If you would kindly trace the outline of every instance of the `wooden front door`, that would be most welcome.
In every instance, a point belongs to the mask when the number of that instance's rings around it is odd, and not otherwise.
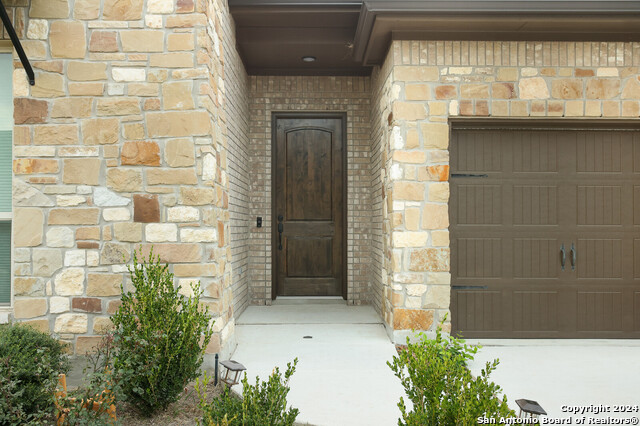
[[[346,299],[345,272],[345,214],[344,210],[345,188],[345,118],[342,114],[309,115],[275,114],[273,122],[274,136],[273,236],[274,282],[272,297],[281,296],[341,296]]]

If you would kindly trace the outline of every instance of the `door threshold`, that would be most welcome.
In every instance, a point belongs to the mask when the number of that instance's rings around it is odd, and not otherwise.
[[[327,305],[334,305],[338,304],[339,305],[346,304],[346,300],[339,296],[312,296],[314,297],[306,296],[279,296],[274,300],[272,302],[271,306],[284,305],[320,305],[318,304]]]

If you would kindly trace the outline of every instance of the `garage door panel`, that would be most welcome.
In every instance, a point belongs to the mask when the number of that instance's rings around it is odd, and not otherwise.
[[[557,135],[547,132],[538,132],[534,134],[527,134],[520,132],[509,132],[506,141],[512,145],[513,172],[520,173],[543,173],[558,172],[557,158],[559,157]]]
[[[522,238],[513,240],[512,260],[514,278],[521,279],[554,279],[558,277],[559,269],[558,264],[559,250],[560,244],[557,239]]]
[[[618,173],[622,171],[623,159],[623,146],[622,135],[611,132],[604,132],[592,131],[590,132],[579,132],[577,136],[576,151],[575,155],[576,159],[577,172],[582,173]]]
[[[578,279],[619,279],[623,278],[623,269],[622,265],[623,253],[623,239],[602,239],[578,239],[576,246],[577,250],[576,255],[576,270]]]
[[[455,162],[457,166],[456,170],[460,173],[477,172],[501,172],[503,168],[502,159],[503,152],[501,139],[493,137],[481,131],[470,131],[461,136],[458,142],[458,149],[451,152],[451,162]]]
[[[457,220],[460,225],[498,225],[502,223],[502,187],[499,185],[461,185],[458,187],[457,200]]]
[[[638,291],[633,293],[634,318],[633,319],[633,329],[638,332],[640,332],[640,291]]]
[[[559,295],[558,291],[513,291],[513,306],[512,313],[513,331],[518,332],[553,332],[558,331],[559,326],[558,319]]]
[[[558,190],[557,186],[541,185],[513,185],[513,225],[558,225]]]
[[[634,209],[633,218],[633,224],[639,226],[640,226],[640,186],[634,186],[633,189],[633,211]]]
[[[640,173],[640,133],[633,133],[631,134],[625,134],[626,138],[629,139],[632,145],[633,171],[635,173]]]
[[[501,277],[502,273],[502,265],[503,253],[502,240],[498,238],[458,238],[453,248],[456,261],[456,268],[457,276],[461,278],[492,278],[497,279]]]
[[[633,242],[633,278],[636,280],[640,280],[640,239],[634,239]]]
[[[502,295],[500,291],[487,291],[459,290],[456,295],[454,312],[457,313],[456,321],[459,330],[464,331],[490,332],[495,333],[501,331],[501,327],[504,322],[502,318],[503,308]]]
[[[578,291],[577,296],[577,323],[578,331],[605,332],[610,332],[621,331],[623,327],[623,314],[624,310],[623,301],[623,292],[585,291]]]
[[[622,195],[622,186],[588,185],[581,185],[577,187],[577,224],[597,226],[606,225],[621,225]]]

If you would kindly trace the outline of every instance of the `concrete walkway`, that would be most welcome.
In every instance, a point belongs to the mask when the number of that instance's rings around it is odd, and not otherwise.
[[[608,416],[616,418],[629,417],[640,417],[640,413],[625,414],[613,413],[613,406],[626,404],[638,406],[640,402],[640,341],[632,340],[526,340],[481,340],[468,342],[483,344],[470,368],[474,374],[478,374],[488,361],[498,358],[500,363],[491,377],[493,381],[500,385],[507,396],[510,407],[517,408],[514,400],[523,398],[537,401],[549,414],[548,418],[565,418],[572,417],[572,424],[576,424],[576,419],[583,416],[601,418]],[[562,406],[587,407],[602,405],[612,407],[612,412],[597,415],[587,412],[582,415],[572,415]]]
[[[268,307],[251,306],[239,317],[236,328],[238,346],[232,358],[244,364],[247,368],[249,382],[254,384],[256,374],[265,380],[276,365],[283,373],[287,363],[298,357],[298,367],[291,379],[288,402],[300,410],[297,422],[315,425],[359,425],[384,426],[397,424],[399,413],[396,405],[403,391],[399,381],[385,363],[395,355],[395,347],[390,341],[377,314],[370,306],[348,306],[341,300],[321,299],[310,305],[306,300],[278,298],[280,304]]]

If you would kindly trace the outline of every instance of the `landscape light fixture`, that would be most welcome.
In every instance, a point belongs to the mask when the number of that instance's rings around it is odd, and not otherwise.
[[[226,368],[225,375],[220,380],[224,383],[230,388],[234,385],[239,384],[239,377],[242,371],[246,370],[245,366],[238,362],[233,360],[228,360],[220,362],[221,365]]]
[[[519,399],[515,401],[520,408],[520,412],[518,418],[532,417],[533,418],[539,418],[540,415],[547,415],[546,411],[539,405],[537,401],[530,400],[526,399]]]

